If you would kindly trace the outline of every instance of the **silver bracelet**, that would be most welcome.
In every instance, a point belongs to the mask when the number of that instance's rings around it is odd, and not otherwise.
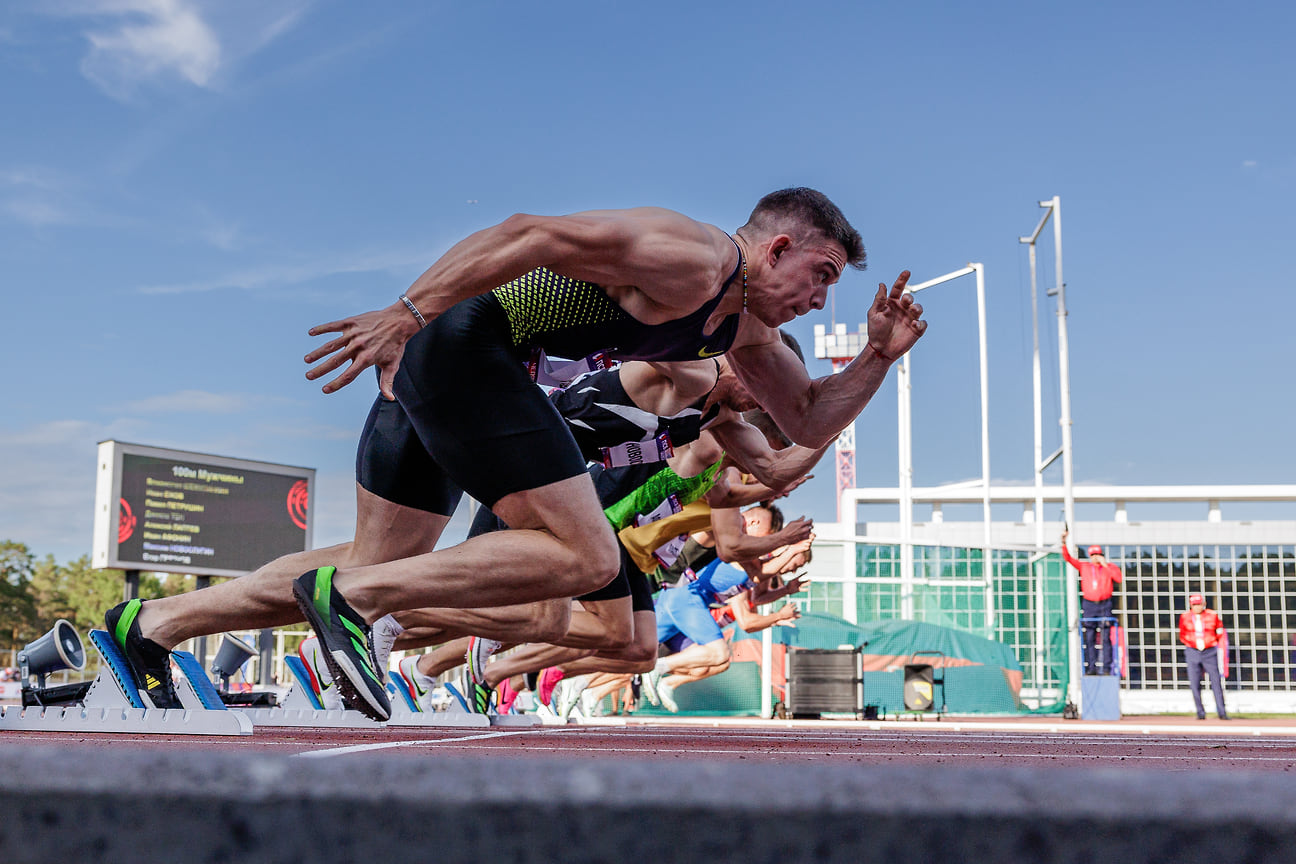
[[[427,326],[427,322],[416,306],[406,295],[402,294],[399,298],[415,318],[421,328]]]

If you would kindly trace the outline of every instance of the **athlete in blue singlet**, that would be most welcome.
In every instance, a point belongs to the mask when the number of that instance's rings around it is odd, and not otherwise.
[[[725,606],[745,632],[752,632],[795,619],[798,611],[788,604],[772,613],[760,614],[754,609],[801,589],[803,582],[795,579],[781,587],[774,588],[767,581],[755,579],[745,568],[715,560],[698,571],[686,570],[684,578],[678,585],[662,590],[656,597],[657,637],[671,653],[661,659],[652,673],[645,677],[645,692],[650,701],[663,704],[672,712],[679,710],[673,694],[676,687],[718,674],[728,667],[731,654],[720,623],[711,606]],[[790,572],[808,562],[809,546],[807,542],[778,550],[761,567],[768,576]]]

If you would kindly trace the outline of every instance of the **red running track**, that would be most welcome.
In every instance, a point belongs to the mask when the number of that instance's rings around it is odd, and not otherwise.
[[[1182,771],[1213,770],[1283,772],[1296,769],[1296,724],[1280,721],[1193,724],[1176,718],[1127,718],[1118,723],[1093,724],[1076,721],[1012,721],[957,720],[876,723],[682,719],[639,721],[633,720],[561,727],[470,729],[452,728],[299,729],[259,727],[252,736],[230,737],[0,732],[0,746],[55,745],[64,748],[134,748],[288,754],[308,758],[338,759],[358,754],[497,759],[627,760],[644,761],[728,761],[749,764],[813,764],[1007,766],[1070,769],[1080,766]]]

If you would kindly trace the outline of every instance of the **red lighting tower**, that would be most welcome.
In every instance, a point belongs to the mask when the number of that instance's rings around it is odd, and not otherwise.
[[[830,359],[834,373],[839,372],[855,358],[869,342],[865,324],[859,324],[857,332],[847,332],[846,325],[834,323],[830,333],[824,325],[814,325],[814,348],[816,359]],[[842,522],[842,493],[855,486],[855,424],[853,420],[839,435],[836,444],[836,483],[838,522]]]

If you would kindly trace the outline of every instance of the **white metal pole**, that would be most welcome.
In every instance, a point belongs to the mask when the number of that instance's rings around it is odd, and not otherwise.
[[[847,490],[842,493],[843,502],[849,500],[849,505],[845,511],[853,515],[849,523],[842,523],[843,537],[843,547],[841,567],[842,584],[857,584],[862,576],[861,569],[858,565],[858,537],[857,522],[858,504],[854,496],[854,490]]]
[[[766,628],[762,633],[761,662],[761,716],[767,718],[772,717],[773,713],[772,694],[772,636],[770,628]]]
[[[975,269],[978,313],[981,415],[981,453],[982,466],[984,575],[986,596],[986,626],[989,637],[993,639],[995,618],[994,607],[995,598],[990,491],[991,480],[989,435],[988,342],[986,315],[984,264],[976,263],[969,265]]]
[[[1045,221],[1049,218],[1050,210],[1030,238],[1019,238],[1019,242],[1028,243],[1033,346],[1032,363],[1033,406],[1033,462],[1035,541],[1037,550],[1030,567],[1033,584],[1035,639],[1033,671],[1036,687],[1036,708],[1042,707],[1045,674],[1044,647],[1047,643],[1045,628],[1046,604],[1044,550],[1044,521],[1042,426],[1042,377],[1039,324],[1037,274],[1036,241]]]
[[[901,536],[900,589],[900,615],[902,620],[912,620],[914,612],[913,600],[914,571],[912,525],[912,474],[910,380],[910,358],[907,352],[901,359],[898,369],[898,400],[899,412],[898,445],[900,464],[898,481],[900,486],[900,532]]]
[[[1054,234],[1056,287],[1052,293],[1056,295],[1059,350],[1060,401],[1060,422],[1062,441],[1064,500],[1064,517],[1068,529],[1075,526],[1073,476],[1072,426],[1069,374],[1069,351],[1066,320],[1065,283],[1063,278],[1060,197],[1055,195],[1051,200],[1040,202],[1040,206],[1050,208],[1052,212]],[[1071,701],[1082,708],[1080,677],[1083,671],[1082,666],[1079,626],[1080,611],[1078,574],[1074,568],[1067,567],[1067,601],[1069,636],[1072,663],[1068,694]]]
[[[1045,539],[1044,530],[1043,460],[1042,423],[1042,376],[1038,312],[1036,246],[1033,239],[1029,247],[1033,343],[1033,359],[1032,363],[1033,383],[1034,480],[1035,494],[1034,512],[1035,520],[1035,539],[1037,548],[1042,551]]]
[[[1033,345],[1032,367],[1033,377],[1034,464],[1033,471],[1035,490],[1035,523],[1036,546],[1042,551],[1044,546],[1043,477],[1044,470],[1042,444],[1042,378],[1040,353],[1036,245],[1039,236],[1053,212],[1049,208],[1029,237],[1019,237],[1019,243],[1028,244],[1030,269]]]
[[[1057,302],[1057,318],[1059,330],[1059,364],[1061,395],[1061,425],[1063,456],[1065,506],[1068,525],[1074,520],[1073,463],[1071,396],[1069,374],[1069,346],[1067,332],[1067,312],[1063,271],[1062,236],[1060,197],[1055,196],[1052,200],[1055,253],[1055,271]]]
[[[912,621],[913,609],[913,589],[916,582],[913,549],[912,498],[911,385],[909,356],[907,352],[902,360],[898,377],[899,394],[899,441],[901,525],[901,617]],[[985,359],[985,334],[983,284],[978,265],[971,265],[916,285],[909,285],[906,290],[912,293],[976,272],[979,286],[978,305],[980,318],[982,354],[983,446],[983,478],[988,512],[989,489],[988,466],[987,369]]]

